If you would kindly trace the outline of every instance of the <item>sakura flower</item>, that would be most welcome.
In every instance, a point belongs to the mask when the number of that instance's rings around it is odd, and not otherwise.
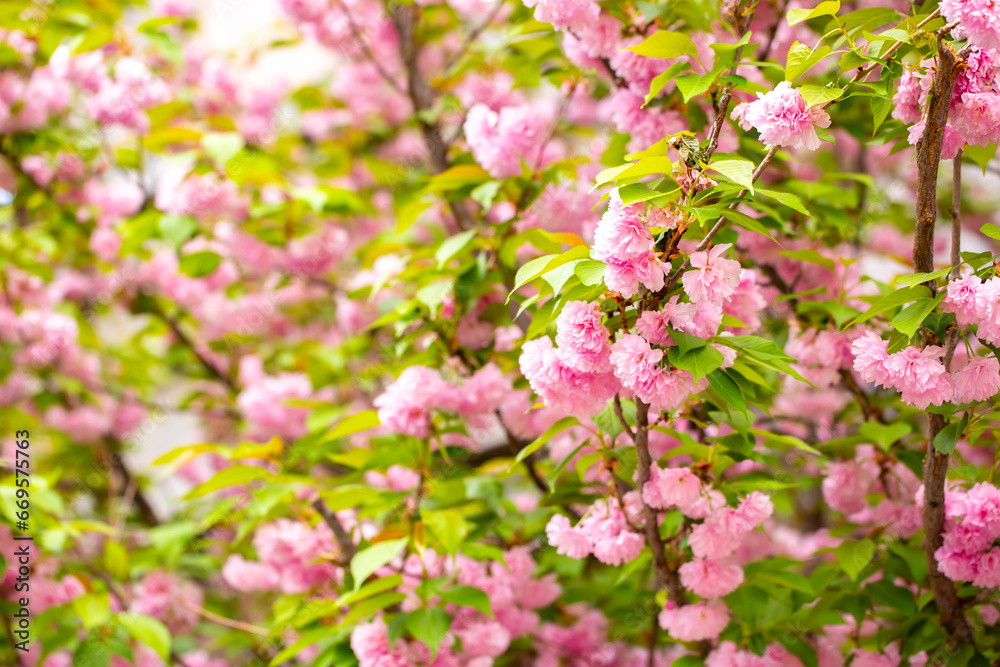
[[[570,367],[583,371],[610,371],[609,356],[610,352],[609,333],[601,320],[601,315],[595,304],[579,301],[571,301],[566,304],[556,321],[557,331],[555,340],[562,353],[562,359]]]
[[[592,253],[594,258],[607,264],[604,279],[608,287],[626,297],[635,296],[640,283],[652,291],[663,288],[666,266],[654,253],[652,235],[646,224],[646,204],[624,204],[617,189],[612,191],[609,208],[597,225]]]
[[[818,105],[809,107],[799,91],[791,88],[790,82],[784,81],[777,85],[775,89],[765,94],[757,93],[758,99],[751,102],[738,105],[732,112],[732,118],[738,121],[744,130],[749,130],[751,126],[758,130],[762,142],[766,145],[815,150],[822,144],[814,127],[827,128],[831,121],[829,115]]]
[[[744,573],[740,567],[733,565],[725,565],[715,561],[703,559],[696,559],[682,565],[679,569],[679,574],[684,587],[700,597],[707,598],[715,598],[727,595],[737,589],[744,580]]]
[[[728,624],[729,620],[728,607],[718,599],[709,601],[702,601],[695,604],[678,607],[670,600],[659,616],[659,625],[673,638],[680,641],[695,641],[710,640],[718,637]]]
[[[955,38],[967,38],[970,43],[981,48],[1000,48],[1000,16],[992,0],[942,0],[940,7],[942,14],[948,23],[959,22],[952,32]]]
[[[710,301],[720,301],[730,296],[739,284],[741,268],[738,262],[721,257],[733,244],[720,244],[707,251],[699,251],[692,253],[689,263],[698,270],[685,272],[682,278],[683,288],[693,302]]]
[[[873,332],[869,332],[857,338],[852,344],[851,349],[854,356],[853,369],[859,373],[864,381],[878,385],[887,386],[890,379],[890,372],[886,365],[889,357],[887,349],[888,343]]]
[[[990,399],[1000,390],[1000,364],[994,355],[973,357],[965,367],[953,374],[955,389],[954,400],[959,403],[966,403]]]
[[[683,510],[689,507],[697,501],[701,493],[701,482],[695,474],[688,468],[672,468],[662,469],[654,462],[650,468],[650,479],[643,487],[642,491],[645,502],[652,507],[660,509],[667,509],[675,506]]]
[[[591,539],[581,530],[571,526],[568,518],[557,513],[551,518],[546,527],[546,533],[550,545],[557,547],[557,553],[572,558],[578,559],[586,557],[592,550]]]
[[[964,327],[978,321],[977,293],[983,282],[969,270],[962,278],[950,281],[947,287],[947,292],[941,303],[943,311],[955,314],[958,325]]]

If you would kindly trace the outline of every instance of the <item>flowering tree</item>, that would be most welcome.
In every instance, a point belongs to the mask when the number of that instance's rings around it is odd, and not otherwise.
[[[993,402],[1000,387],[1000,276],[995,266],[1000,90],[1000,8],[990,0],[890,1],[728,0],[713,2],[554,0],[281,0],[281,38],[239,56],[214,52],[199,31],[193,2],[4,1],[0,20],[0,424],[3,428],[3,664],[49,667],[281,665],[385,667],[655,667],[984,666],[1000,662],[1000,507]],[[293,47],[323,59],[329,75],[302,85],[260,76],[253,63]],[[202,8],[224,22],[253,4],[218,0]]]

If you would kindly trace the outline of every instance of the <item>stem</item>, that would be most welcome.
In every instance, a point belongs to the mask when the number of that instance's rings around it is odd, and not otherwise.
[[[679,606],[687,603],[687,597],[676,571],[670,565],[666,557],[665,546],[659,532],[659,525],[656,511],[642,499],[645,533],[647,542],[651,550],[658,590],[666,589],[670,600]],[[637,411],[635,441],[637,456],[637,482],[640,498],[645,484],[649,482],[652,463],[648,443],[649,424],[648,415],[650,406],[637,398],[636,403]]]
[[[960,150],[953,161],[953,184],[952,205],[950,211],[952,222],[951,254],[952,272],[952,278],[958,278],[960,273],[961,255],[961,165],[964,151]]]
[[[324,521],[333,533],[344,559],[349,562],[358,551],[356,546],[350,536],[347,532],[334,512],[329,509],[322,499],[317,499],[312,503],[313,508],[320,514]]]
[[[937,217],[937,179],[944,134],[959,64],[953,51],[939,34],[937,65],[923,133],[917,143],[918,183],[913,260],[914,272],[929,273],[934,271],[933,245],[935,224]],[[943,415],[928,413],[928,439],[923,471],[924,492],[923,525],[925,533],[925,555],[928,566],[928,576],[943,626],[957,642],[972,643],[974,634],[962,610],[953,582],[939,571],[935,555],[943,542],[942,534],[945,517],[944,501],[949,455],[934,448],[934,439],[945,426]],[[934,292],[937,288],[933,280],[925,284]]]
[[[416,6],[400,4],[396,6],[391,18],[397,30],[400,46],[400,54],[407,73],[407,90],[424,138],[434,173],[444,172],[449,166],[447,155],[448,147],[437,124],[427,121],[421,113],[433,107],[433,91],[420,74],[418,61],[419,55],[415,32],[420,9]],[[470,230],[475,226],[465,201],[454,201],[448,202],[460,230]]]

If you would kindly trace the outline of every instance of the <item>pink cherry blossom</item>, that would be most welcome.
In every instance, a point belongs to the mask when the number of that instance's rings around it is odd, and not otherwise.
[[[689,605],[678,607],[670,600],[659,616],[659,625],[673,638],[680,641],[695,641],[710,640],[718,637],[729,623],[729,611],[725,604],[719,600],[711,600]]]
[[[741,266],[738,262],[723,258],[724,253],[730,248],[732,244],[720,244],[707,251],[692,252],[689,263],[698,270],[684,272],[682,279],[683,288],[693,302],[710,301],[720,301],[729,297],[740,283]]]
[[[973,357],[966,366],[953,374],[955,385],[954,402],[965,403],[986,400],[995,395],[1000,389],[1000,364],[994,355]]]
[[[609,333],[601,320],[601,315],[595,304],[579,301],[571,301],[566,304],[556,320],[557,332],[555,340],[561,352],[561,357],[567,365],[581,371],[591,372],[600,371],[605,372],[610,370],[609,356],[610,352]]]
[[[765,94],[757,93],[758,99],[751,102],[738,105],[732,112],[732,118],[739,121],[740,125],[745,131],[753,127],[758,130],[762,142],[767,145],[814,150],[820,148],[821,142],[814,127],[826,128],[830,126],[830,117],[819,104],[809,107],[799,91],[791,88],[790,82],[784,81],[776,86],[774,90]]]
[[[942,0],[940,7],[942,14],[949,23],[958,22],[952,33],[956,38],[967,38],[972,44],[981,48],[1000,48],[1000,16],[991,0]]]
[[[704,598],[715,598],[727,595],[735,590],[741,585],[744,579],[744,573],[740,567],[733,565],[726,565],[715,561],[703,559],[697,559],[681,565],[678,572],[685,588],[697,595]]]

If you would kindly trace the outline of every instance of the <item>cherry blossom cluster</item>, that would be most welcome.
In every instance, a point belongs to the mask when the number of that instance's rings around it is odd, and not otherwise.
[[[433,411],[441,411],[459,416],[469,421],[471,425],[487,426],[511,389],[511,380],[493,363],[478,370],[458,385],[445,380],[437,370],[422,366],[409,366],[373,402],[378,411],[381,424],[394,432],[417,438],[427,438],[431,432]]]
[[[1000,546],[995,545],[1000,536],[1000,489],[989,483],[977,483],[969,489],[954,488],[945,492],[945,511],[946,523],[943,535],[944,543],[935,553],[939,568],[949,578],[958,582],[968,582],[983,588],[994,588],[1000,585]],[[917,499],[923,502],[923,489]]]
[[[921,348],[912,345],[892,354],[888,354],[888,343],[873,332],[869,332],[855,339],[851,349],[855,356],[854,367],[864,381],[900,391],[903,401],[921,409],[951,401],[965,403],[980,401],[994,396],[1000,388],[1000,362],[993,356],[973,356],[964,368],[950,374],[941,360],[945,352],[944,347],[931,345]]]
[[[265,591],[277,589],[286,594],[304,593],[324,584],[333,584],[342,580],[342,570],[328,562],[326,557],[339,551],[326,524],[320,523],[313,527],[301,521],[278,519],[277,521],[259,526],[254,534],[253,546],[260,560],[250,561],[238,554],[230,555],[222,569],[223,580],[236,591],[244,592]]]
[[[953,159],[965,145],[986,146],[1000,140],[1000,58],[994,46],[981,45],[969,54],[963,67],[959,70],[952,96],[948,123],[945,128],[941,159]],[[914,146],[924,132],[926,106],[934,74],[934,62],[924,62],[919,70],[905,70],[894,98],[893,117],[905,123],[913,123],[909,131],[909,140]],[[955,4],[968,6],[974,3],[963,2]]]

